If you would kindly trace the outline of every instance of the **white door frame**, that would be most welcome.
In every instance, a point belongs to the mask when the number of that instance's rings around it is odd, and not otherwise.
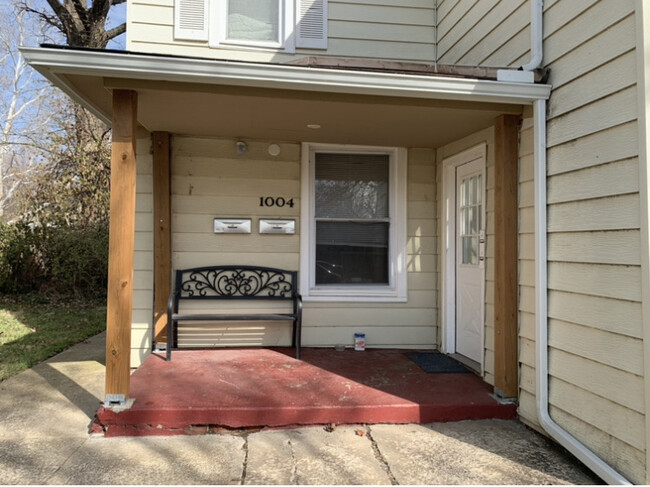
[[[485,177],[487,144],[482,143],[476,146],[443,160],[442,201],[442,241],[443,253],[442,257],[441,322],[441,348],[444,353],[450,354],[456,352],[456,253],[455,249],[456,231],[456,169],[460,166],[482,158],[483,164],[483,212],[485,225],[487,229],[486,214],[486,196],[487,178]],[[483,325],[481,329],[481,340],[484,351],[485,345],[485,269],[483,266],[483,273],[481,285],[481,315],[483,319]],[[484,352],[480,364],[480,373],[484,371]]]

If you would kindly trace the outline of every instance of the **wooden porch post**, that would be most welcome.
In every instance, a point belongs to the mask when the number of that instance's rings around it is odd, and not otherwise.
[[[502,115],[495,120],[495,285],[495,386],[497,394],[503,397],[517,397],[518,389],[518,130],[520,117],[515,115]]]
[[[133,283],[133,271],[135,228],[136,172],[137,93],[128,90],[114,90],[113,95],[113,118],[112,129],[109,249],[106,350],[106,405],[125,405],[130,393],[130,368]]]
[[[160,344],[166,344],[167,302],[170,293],[171,283],[171,213],[170,196],[171,192],[170,161],[170,134],[166,132],[154,132],[152,136],[153,140],[153,178],[154,220],[154,325],[155,343]]]

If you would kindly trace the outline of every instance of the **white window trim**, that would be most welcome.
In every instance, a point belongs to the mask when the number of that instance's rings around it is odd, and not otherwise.
[[[301,248],[300,283],[302,298],[307,301],[346,302],[407,302],[407,267],[406,263],[407,225],[407,190],[407,151],[403,148],[303,143],[302,148],[301,189]],[[389,204],[389,215],[391,223],[389,239],[389,285],[334,286],[330,285],[319,287],[315,285],[315,196],[313,192],[315,171],[314,157],[315,152],[377,153],[390,155]]]
[[[252,48],[257,48],[265,50],[282,50],[288,53],[295,53],[295,24],[294,15],[295,11],[294,2],[283,0],[279,0],[279,22],[278,22],[280,42],[274,42],[238,40],[229,40],[226,38],[227,30],[227,0],[214,0],[210,3],[209,18],[209,46],[216,48],[221,47],[249,49]]]

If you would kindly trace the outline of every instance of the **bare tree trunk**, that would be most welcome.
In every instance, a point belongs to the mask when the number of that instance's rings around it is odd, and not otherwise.
[[[77,47],[86,47],[100,49],[104,49],[110,40],[126,32],[126,25],[122,24],[107,30],[106,23],[110,8],[115,5],[123,3],[127,0],[93,0],[89,3],[85,0],[47,0],[50,11],[45,10],[41,5],[37,7],[29,5],[33,0],[22,0],[20,4],[21,9],[30,13],[36,14],[42,21],[58,30],[65,36],[67,45]]]

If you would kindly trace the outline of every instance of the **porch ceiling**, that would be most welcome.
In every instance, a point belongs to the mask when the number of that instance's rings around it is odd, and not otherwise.
[[[439,100],[307,92],[292,90],[219,86],[161,82],[68,75],[65,80],[84,98],[93,101],[105,116],[111,117],[111,89],[133,89],[138,92],[138,122],[149,131],[159,131],[200,136],[215,136],[295,142],[305,141],[334,143],[415,147],[439,147],[474,132],[493,125],[495,118],[502,114],[522,113],[522,105]],[[320,125],[319,129],[308,128],[312,124]]]
[[[107,121],[112,117],[112,89],[132,89],[138,92],[138,121],[146,130],[205,136],[234,137],[293,142],[302,141],[435,148],[492,125],[498,115],[521,113],[523,106],[535,98],[546,97],[545,85],[529,85],[437,77],[351,72],[276,65],[256,65],[248,63],[222,63],[203,60],[51,49],[22,50],[29,62],[54,83]],[[308,128],[312,124],[320,125],[319,129]]]

